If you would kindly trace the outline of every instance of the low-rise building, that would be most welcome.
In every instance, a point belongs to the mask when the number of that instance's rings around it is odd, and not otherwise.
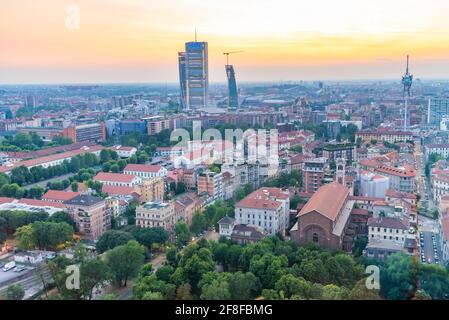
[[[247,196],[235,205],[235,214],[236,224],[242,224],[261,227],[268,233],[266,234],[274,235],[278,233],[283,234],[289,223],[289,213],[290,205],[289,192],[278,188],[260,188]]]
[[[171,233],[174,231],[174,226],[177,221],[174,208],[174,202],[148,202],[136,208],[136,225],[143,228],[147,228],[160,227],[166,230]]]
[[[142,179],[139,177],[134,175],[128,174],[113,173],[103,172],[99,172],[94,178],[95,181],[99,181],[100,182],[104,185],[112,186],[125,187],[134,187],[141,183]]]
[[[167,171],[164,167],[157,165],[134,164],[128,164],[124,169],[124,174],[134,175],[139,177],[143,179],[147,179],[157,177],[163,177],[167,176]]]
[[[381,216],[379,217],[372,217],[368,219],[368,243],[365,253],[367,257],[385,260],[392,254],[398,252],[404,252],[412,254],[414,247],[410,248],[406,247],[408,238],[413,239],[412,237],[408,237],[409,233],[408,234],[409,225],[407,221],[408,220]]]
[[[128,146],[115,146],[111,149],[115,151],[116,151],[119,157],[122,158],[128,158],[136,154],[137,150],[137,148]]]

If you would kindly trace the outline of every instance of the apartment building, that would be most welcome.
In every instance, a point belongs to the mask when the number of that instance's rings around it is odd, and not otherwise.
[[[256,226],[263,228],[268,234],[273,235],[279,233],[283,234],[289,223],[289,217],[290,201],[288,192],[278,188],[260,188],[249,195],[240,201],[235,206],[235,223]]]
[[[381,166],[374,170],[381,175],[389,179],[389,188],[399,192],[403,192],[412,193],[416,191],[416,172],[412,166],[395,167],[385,166]]]
[[[326,158],[316,158],[314,159],[309,159],[304,161],[303,168],[303,173],[304,191],[307,193],[315,193],[324,183],[325,172],[326,166]]]
[[[70,215],[75,222],[80,233],[87,239],[92,241],[97,239],[105,232],[111,228],[111,217],[109,212],[106,208],[106,202],[101,198],[88,195],[80,195],[64,202]]]
[[[140,184],[136,186],[142,202],[155,202],[163,200],[164,191],[164,180],[158,176],[154,178],[148,179],[143,180]]]
[[[217,173],[209,171],[198,174],[197,183],[197,191],[199,195],[203,193],[207,193],[214,200],[223,199],[223,177],[222,173]]]
[[[148,228],[159,227],[163,228],[169,232],[174,232],[174,226],[177,221],[174,208],[174,202],[148,202],[136,208],[136,225],[143,228]]]

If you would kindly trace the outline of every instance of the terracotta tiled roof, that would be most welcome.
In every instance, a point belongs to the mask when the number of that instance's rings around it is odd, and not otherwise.
[[[416,176],[416,174],[414,170],[410,168],[397,168],[386,166],[382,166],[376,169],[376,170],[383,173],[397,176],[401,177],[405,177],[412,178]]]
[[[407,229],[407,227],[403,220],[387,217],[378,217],[376,218],[372,217],[368,219],[368,221],[367,225],[370,227],[392,228],[395,229]]]
[[[0,197],[0,204],[7,203],[9,203],[13,201],[14,199],[15,198],[4,197]]]
[[[115,186],[103,185],[102,190],[103,192],[107,193],[112,196],[113,195],[124,195],[122,196],[131,195],[134,193],[137,193],[134,189],[133,187],[119,186]]]
[[[337,182],[333,182],[331,183],[320,187],[317,191],[300,211],[299,216],[307,214],[313,211],[319,212],[321,214],[327,217],[333,221],[337,218],[343,207],[345,203],[348,198],[349,193],[349,189],[342,185]]]
[[[73,192],[54,190],[49,190],[42,196],[42,200],[46,200],[65,201],[73,198],[80,194],[77,192]]]
[[[27,167],[31,167],[36,166],[55,161],[60,160],[71,158],[79,154],[83,154],[91,152],[95,152],[103,149],[102,146],[95,145],[95,146],[88,147],[62,153],[42,157],[29,160],[16,162],[10,166],[0,166],[0,172],[8,172],[17,167],[23,166]]]
[[[146,172],[155,173],[160,171],[161,170],[161,166],[157,165],[153,165],[135,164],[128,164],[124,169],[125,172],[128,171],[142,172]]]
[[[261,188],[253,192],[236,204],[236,207],[245,208],[267,209],[271,210],[279,208],[281,204],[277,199],[285,200],[289,198],[288,194],[283,193],[282,189],[276,188]]]
[[[112,173],[100,172],[94,178],[94,180],[103,181],[110,181],[127,183],[131,183],[135,177],[134,175],[116,173]]]

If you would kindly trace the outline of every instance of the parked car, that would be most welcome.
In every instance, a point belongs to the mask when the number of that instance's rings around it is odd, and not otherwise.
[[[15,268],[16,266],[16,265],[15,261],[11,261],[11,262],[5,264],[3,268],[3,272],[7,272]]]
[[[21,272],[25,270],[25,267],[23,266],[16,266],[16,269],[15,267],[14,272]]]

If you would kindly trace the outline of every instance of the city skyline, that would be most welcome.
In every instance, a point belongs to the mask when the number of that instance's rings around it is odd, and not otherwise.
[[[431,10],[420,1],[411,0],[406,7],[396,1],[377,1],[373,3],[361,3],[353,0],[304,3],[287,0],[274,3],[270,1],[247,1],[243,4],[234,0],[222,4],[195,0],[187,4],[177,0],[162,2],[149,1],[97,0],[59,1],[43,0],[38,3],[26,0],[14,1],[5,0],[0,15],[0,84],[78,83],[173,83],[178,82],[177,53],[183,50],[184,42],[194,41],[194,30],[198,29],[198,41],[209,42],[209,77],[211,83],[226,81],[224,52],[238,50],[245,52],[232,58],[240,82],[269,81],[385,79],[398,79],[403,72],[405,55],[410,54],[413,59],[413,70],[418,79],[447,78],[445,70],[449,69],[449,22],[444,18],[449,6],[445,0],[433,1]],[[67,29],[67,19],[73,12],[67,11],[70,5],[76,5],[80,11],[79,29]]]

